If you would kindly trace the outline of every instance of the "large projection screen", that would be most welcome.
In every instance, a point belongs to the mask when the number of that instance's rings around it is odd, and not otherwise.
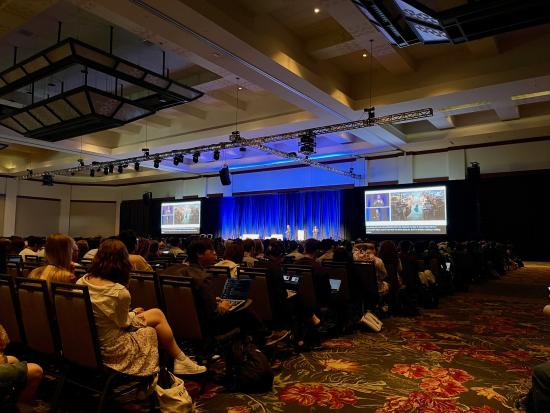
[[[200,219],[201,201],[180,201],[178,202],[163,202],[161,206],[161,215],[160,219],[161,225],[161,234],[200,234]]]
[[[398,189],[374,190],[365,190],[365,225],[367,234],[435,234],[442,235],[447,233],[446,190],[446,186],[432,186],[428,187],[422,187]]]

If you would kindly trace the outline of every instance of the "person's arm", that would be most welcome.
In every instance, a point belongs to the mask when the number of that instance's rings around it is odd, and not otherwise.
[[[128,290],[124,289],[119,293],[117,298],[113,297],[114,300],[118,300],[113,304],[115,305],[113,314],[114,316],[113,320],[118,327],[123,328],[127,328],[130,324],[131,318],[135,316],[135,314],[130,312],[131,297]]]
[[[147,261],[143,257],[139,255],[135,255],[135,270],[139,271],[152,272],[153,272],[153,269]]]

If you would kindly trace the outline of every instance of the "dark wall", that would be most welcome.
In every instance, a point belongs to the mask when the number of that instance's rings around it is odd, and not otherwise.
[[[547,237],[550,232],[550,209],[542,199],[550,181],[550,171],[516,174],[507,176],[483,177],[473,186],[469,181],[447,181],[438,183],[447,185],[447,195],[448,235],[434,238],[436,240],[463,240],[479,238],[513,242],[524,259],[550,260],[550,247]],[[163,200],[155,199],[147,206],[142,200],[121,202],[121,229],[133,229],[141,235],[160,236],[160,205]],[[345,233],[347,239],[365,238],[363,188],[344,190],[344,204],[343,208]],[[201,206],[201,233],[218,235],[220,228],[220,198],[203,198]],[[479,199],[479,229],[476,223],[476,204],[473,198],[477,191]],[[387,236],[369,236],[373,239],[380,240],[390,238]],[[415,237],[411,236],[413,240],[427,238],[423,236]],[[423,183],[415,186],[432,185]]]

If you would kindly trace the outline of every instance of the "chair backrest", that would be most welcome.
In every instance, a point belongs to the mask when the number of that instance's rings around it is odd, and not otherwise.
[[[238,278],[252,278],[257,275],[261,275],[266,276],[268,271],[268,269],[267,268],[247,267],[239,267],[238,266],[237,271]]]
[[[24,331],[21,323],[20,310],[13,277],[9,275],[0,275],[0,323],[5,329],[12,343],[24,343]]]
[[[298,288],[298,292],[302,303],[306,308],[313,308],[317,307],[318,301],[314,282],[313,281],[313,270],[311,266],[297,265],[285,265],[284,268],[286,274],[294,274],[299,275],[302,279],[300,284]]]
[[[347,300],[351,299],[348,271],[346,267],[338,266],[328,266],[326,268],[328,277],[332,279],[337,279],[341,280],[340,288],[338,294],[342,299]]]
[[[136,272],[132,271],[130,274],[129,286],[129,290],[131,297],[131,305],[133,308],[140,307],[146,310],[153,308],[160,308],[161,306],[159,290],[158,277],[155,272]]]
[[[33,351],[44,354],[48,356],[59,356],[57,332],[53,317],[48,286],[46,280],[22,278],[17,277],[16,280],[17,291],[20,307],[22,324],[24,328],[27,346]]]
[[[160,279],[160,287],[165,305],[165,311],[167,319],[173,331],[175,338],[183,340],[203,340],[204,337],[190,279],[185,277],[177,276],[162,276]]]
[[[251,309],[262,321],[269,321],[273,320],[273,315],[267,276],[267,270],[263,269],[259,270],[257,269],[254,271],[243,271],[238,277],[251,278],[251,283],[248,297],[252,300]]]
[[[94,369],[100,368],[102,364],[93,310],[87,286],[52,282],[50,287],[52,291],[54,305],[54,309],[58,327],[61,348],[64,359],[70,363],[82,367]]]
[[[28,262],[26,261],[21,264],[21,271],[20,276],[23,277],[28,277],[29,275],[33,270],[42,266],[42,263],[38,262],[38,260]]]
[[[178,253],[175,258],[177,262],[183,262],[187,261],[188,257],[188,255],[184,253]]]
[[[374,308],[377,304],[379,299],[378,284],[376,269],[374,263],[368,262],[354,262],[352,268],[352,277],[354,282],[353,285],[352,293],[357,290],[359,297],[356,298],[361,299],[367,308]]]
[[[221,295],[227,279],[230,278],[230,268],[228,267],[214,266],[210,266],[205,270],[213,277],[211,291],[216,298]]]
[[[343,261],[323,260],[322,259],[321,264],[322,266],[328,268],[346,268],[347,264],[347,263]]]
[[[39,257],[35,255],[25,255],[23,261],[25,262],[34,263],[38,263],[39,259],[38,259]]]

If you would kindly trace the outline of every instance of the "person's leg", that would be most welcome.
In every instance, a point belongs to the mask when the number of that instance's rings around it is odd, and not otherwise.
[[[161,310],[155,308],[142,312],[140,315],[145,319],[147,326],[155,328],[158,341],[160,344],[174,360],[174,374],[200,374],[205,372],[206,368],[197,364],[187,356],[182,351],[177,344],[174,338],[172,330],[164,314]]]
[[[145,319],[147,326],[155,328],[159,344],[166,350],[171,357],[176,358],[182,351],[177,344],[174,338],[172,330],[164,314],[160,309],[155,308],[143,312],[139,315]]]
[[[545,362],[547,363],[540,364],[534,367],[532,375],[532,400],[535,413],[543,413],[550,412],[550,362]]]
[[[35,394],[42,380],[43,376],[43,369],[39,365],[32,363],[27,363],[27,375],[26,384],[24,388],[19,395],[19,401],[29,401],[33,400]]]

